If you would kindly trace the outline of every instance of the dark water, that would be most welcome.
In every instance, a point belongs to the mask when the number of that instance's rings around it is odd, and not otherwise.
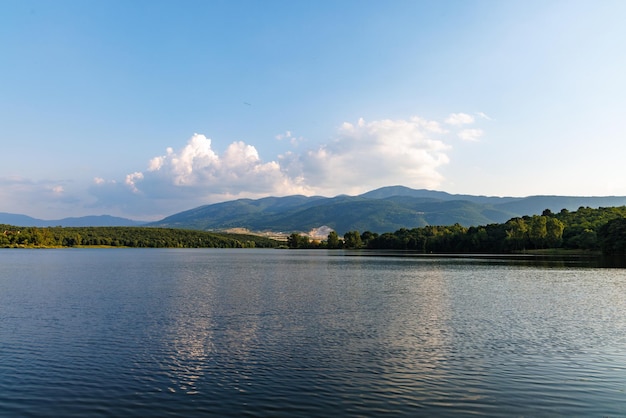
[[[550,263],[519,259],[362,256],[338,251],[77,249],[73,250],[0,250],[0,416],[287,416],[454,416],[474,414],[486,416],[626,416],[626,269],[590,268],[580,261]]]

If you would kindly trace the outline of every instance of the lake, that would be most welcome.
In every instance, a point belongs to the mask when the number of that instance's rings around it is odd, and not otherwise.
[[[441,257],[386,253],[313,250],[128,249],[1,249],[0,254],[0,416],[88,416],[161,417],[221,416],[282,417],[305,416],[501,416],[626,416],[626,268],[602,268],[584,260],[517,257]]]

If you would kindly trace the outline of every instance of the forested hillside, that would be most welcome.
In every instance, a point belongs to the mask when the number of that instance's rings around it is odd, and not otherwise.
[[[43,220],[24,215],[0,212],[0,224],[5,224],[17,226],[25,226],[48,227],[56,226],[71,227],[104,226],[140,226],[145,224],[146,222],[132,220],[130,219],[105,215],[94,216],[72,217],[54,220]]]
[[[377,233],[369,231],[361,233],[356,230],[346,232],[342,238],[333,230],[324,241],[312,241],[308,237],[295,233],[291,234],[288,244],[292,248],[358,248],[408,250],[429,253],[503,253],[556,248],[591,251],[602,251],[607,254],[626,254],[626,206],[594,209],[583,207],[571,212],[565,208],[556,214],[547,209],[540,215],[536,215],[510,218],[507,222],[465,227],[459,224],[398,229],[394,232]],[[131,227],[22,227],[0,224],[0,247],[64,247],[87,246],[198,248],[203,247],[235,248],[250,247],[278,247],[280,243],[271,239],[254,235],[217,233],[173,228]]]
[[[304,232],[325,225],[342,234],[349,231],[360,230],[382,233],[402,228],[417,228],[432,225],[452,225],[457,223],[465,227],[505,222],[509,219],[526,215],[539,215],[546,208],[556,212],[562,209],[575,210],[580,207],[613,207],[626,205],[626,197],[591,197],[533,196],[522,198],[455,195],[437,191],[411,189],[403,186],[392,186],[371,191],[358,196],[314,197],[297,196],[271,197],[256,200],[242,199],[203,206],[175,214],[149,225],[150,226],[211,230],[235,228],[245,228],[255,231],[294,232],[299,231]]]
[[[369,231],[350,231],[344,234],[342,241],[333,231],[325,242],[311,242],[305,237],[293,233],[288,244],[293,248],[309,248],[314,247],[337,248],[359,248],[409,250],[427,253],[507,253],[531,250],[560,248],[565,249],[593,251],[601,250],[607,254],[626,254],[626,206],[594,209],[582,207],[572,212],[565,209],[556,214],[547,209],[540,215],[518,217],[512,218],[504,223],[467,227],[457,224],[445,226],[428,226],[417,228],[401,228],[393,232],[379,234]]]

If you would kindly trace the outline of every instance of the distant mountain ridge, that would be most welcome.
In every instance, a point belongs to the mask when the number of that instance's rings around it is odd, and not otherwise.
[[[50,227],[54,226],[73,227],[98,226],[140,226],[145,224],[146,222],[132,220],[127,218],[115,217],[107,215],[76,217],[70,217],[57,220],[43,220],[24,215],[7,213],[0,212],[0,224],[28,227],[30,226],[37,227]]]
[[[293,232],[305,232],[326,224],[341,234],[351,230],[381,232],[392,232],[400,228],[412,228],[430,225],[449,225],[458,223],[464,226],[473,226],[505,222],[513,217],[540,214],[546,209],[557,212],[563,209],[576,210],[581,206],[594,208],[626,205],[626,196],[594,197],[550,196],[510,197],[499,197],[449,194],[445,192],[410,188],[402,186],[382,187],[357,196],[342,195],[331,198],[317,196],[311,197],[297,195],[282,197],[269,197],[255,200],[243,199],[202,206],[172,215],[147,225],[152,226],[215,230],[234,228],[245,228],[256,231]]]
[[[505,222],[513,217],[540,214],[547,208],[556,213],[563,209],[573,211],[582,206],[594,208],[603,207],[626,206],[626,196],[588,197],[564,196],[499,197],[458,194],[422,189],[413,189],[402,186],[389,186],[370,191],[357,196],[341,195],[334,197],[292,195],[283,197],[267,197],[259,199],[242,199],[201,206],[169,216],[159,221],[149,223],[107,215],[63,218],[58,220],[42,220],[19,214],[0,213],[0,224],[43,227],[54,226],[74,227],[93,226],[151,226],[211,230],[223,230],[235,228],[245,228],[253,231],[294,232],[307,232],[321,226],[328,226],[341,234],[351,230],[379,232],[392,232],[402,228],[412,228],[430,225],[451,225],[457,223],[467,227]]]

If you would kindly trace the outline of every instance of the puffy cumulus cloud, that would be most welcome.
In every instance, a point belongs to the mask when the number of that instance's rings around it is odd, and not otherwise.
[[[451,113],[445,121],[446,124],[453,125],[461,125],[474,123],[474,117],[468,114],[464,113]]]
[[[106,208],[140,219],[154,219],[202,205],[240,198],[258,198],[270,195],[279,196],[296,194],[333,196],[340,194],[358,194],[379,187],[400,184],[416,188],[437,188],[445,181],[439,170],[449,162],[448,153],[451,148],[445,140],[458,136],[465,140],[476,140],[483,132],[478,129],[455,129],[450,133],[439,122],[416,117],[406,119],[365,121],[361,119],[354,123],[344,123],[339,127],[333,140],[302,151],[293,149],[280,155],[273,161],[263,161],[254,146],[241,141],[233,142],[221,153],[213,149],[212,140],[201,134],[194,134],[181,149],[167,148],[164,154],[149,159],[146,170],[129,173],[119,182],[96,177],[89,191],[95,197],[94,208]],[[295,137],[288,131],[276,139],[289,141]],[[460,114],[455,114],[456,120],[469,120]]]
[[[417,117],[406,120],[382,120],[367,122],[361,119],[355,124],[344,123],[339,130],[338,136],[334,141],[302,154],[286,153],[280,159],[290,177],[298,178],[321,194],[360,193],[378,187],[396,184],[401,184],[411,187],[435,188],[441,184],[443,177],[438,171],[441,166],[448,163],[449,159],[446,153],[450,147],[441,140],[431,137],[445,132],[438,123]]]
[[[262,194],[267,193],[288,194],[309,192],[306,188],[295,179],[289,178],[281,169],[280,165],[275,161],[265,162],[261,160],[255,147],[240,141],[231,143],[220,156],[212,148],[211,140],[202,134],[194,134],[179,152],[175,152],[172,148],[168,148],[165,155],[159,156],[150,160],[147,173],[134,173],[130,187],[147,192],[151,191],[149,187],[145,189],[139,183],[139,179],[144,184],[156,183],[168,188],[174,187],[189,190],[204,196],[221,195],[236,196],[243,193]]]
[[[142,180],[144,177],[143,173],[139,172],[134,172],[136,173],[129,174],[126,176],[125,183],[133,192],[134,193],[138,193],[139,191],[135,184],[138,181]]]
[[[459,138],[465,141],[478,141],[478,139],[484,134],[483,130],[479,129],[464,129],[459,132],[458,135]]]
[[[284,172],[277,161],[263,162],[254,146],[239,141],[231,143],[221,155],[213,150],[211,140],[202,134],[194,134],[183,148],[177,151],[172,148],[167,148],[165,154],[149,160],[147,170],[127,174],[123,183],[95,178],[90,191],[98,200],[95,206],[121,207],[135,215],[145,214],[149,217],[164,216],[199,205],[244,197],[256,198],[270,195],[310,194],[312,190],[301,184],[298,178],[291,178]]]

